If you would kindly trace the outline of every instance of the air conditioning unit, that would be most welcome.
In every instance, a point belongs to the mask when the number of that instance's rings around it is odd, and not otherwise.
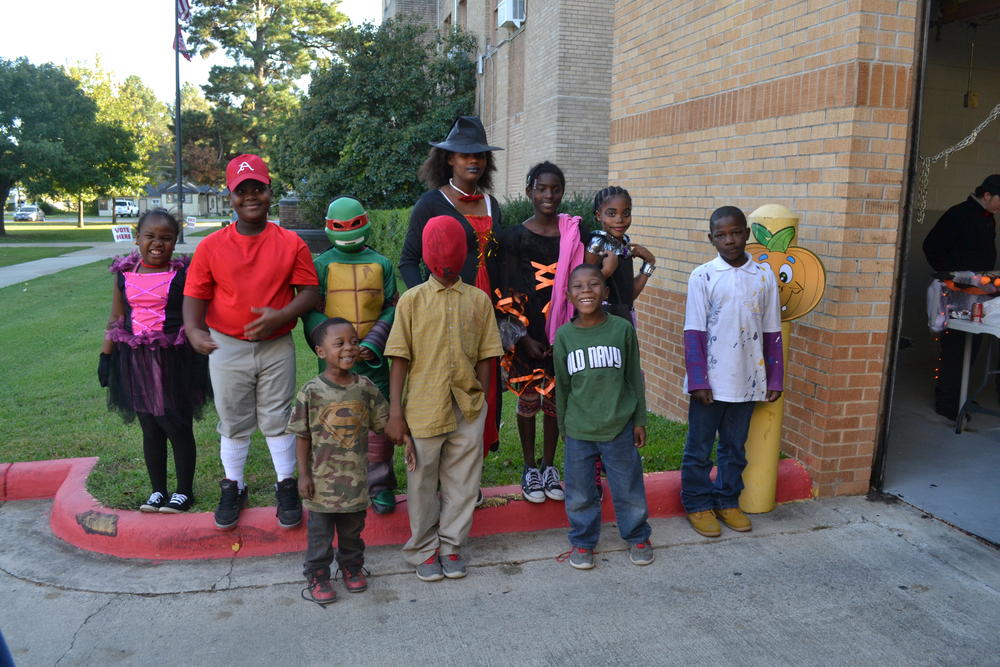
[[[525,8],[526,0],[499,0],[497,7],[497,26],[501,28],[506,27],[520,28],[525,20]]]

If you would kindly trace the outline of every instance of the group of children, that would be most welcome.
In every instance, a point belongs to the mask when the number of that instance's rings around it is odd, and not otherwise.
[[[478,502],[490,390],[499,363],[505,386],[517,397],[517,420],[524,461],[521,492],[527,501],[564,500],[570,525],[568,561],[577,569],[592,569],[600,527],[602,473],[608,479],[621,538],[629,544],[630,562],[644,566],[654,560],[639,450],[646,442],[646,407],[633,304],[656,268],[653,253],[628,239],[632,200],[622,187],[604,188],[593,200],[598,230],[582,239],[579,219],[558,213],[566,183],[561,169],[546,161],[531,168],[525,186],[534,214],[521,224],[504,228],[496,240],[499,269],[489,276],[481,252],[478,275],[494,293],[462,279],[471,268],[465,227],[446,211],[422,221],[417,247],[430,276],[398,297],[392,263],[366,244],[370,223],[360,201],[340,196],[327,211],[327,232],[333,247],[314,261],[299,236],[267,221],[271,195],[268,167],[258,156],[244,155],[230,161],[226,176],[237,221],[202,241],[190,264],[172,257],[179,230],[177,221],[163,209],[146,212],[137,224],[138,252],[111,265],[116,277],[112,314],[98,372],[112,407],[139,419],[153,492],[141,510],[179,513],[192,507],[195,448],[191,421],[212,394],[219,414],[220,451],[225,474],[214,522],[220,530],[234,527],[248,498],[243,472],[252,432],[261,429],[273,458],[278,524],[289,528],[301,523],[303,501],[309,512],[304,597],[323,605],[335,601],[330,569],[335,558],[350,593],[367,589],[362,532],[369,503],[379,514],[393,510],[392,446],[405,446],[410,537],[402,553],[422,581],[465,577],[468,568],[462,553]],[[693,528],[705,536],[720,535],[718,519],[734,530],[750,530],[750,521],[738,509],[745,439],[754,402],[778,399],[783,385],[776,278],[744,252],[750,229],[741,210],[725,206],[712,213],[708,237],[719,256],[691,272],[684,337],[690,427],[682,465],[682,500]],[[294,346],[290,332],[300,317],[321,371],[295,394]],[[173,442],[178,489],[167,497],[166,440]],[[477,153],[446,162],[451,170],[471,164],[471,188],[477,193]],[[558,433],[564,434],[564,482],[555,464]],[[543,412],[542,458],[536,459],[535,417]],[[717,479],[709,480],[710,455],[718,433]],[[633,259],[643,262],[633,275]]]

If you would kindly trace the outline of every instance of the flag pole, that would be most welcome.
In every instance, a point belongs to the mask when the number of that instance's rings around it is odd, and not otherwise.
[[[181,98],[180,75],[180,46],[179,42],[180,32],[179,1],[174,0],[175,14],[175,34],[174,38],[175,66],[175,156],[177,191],[177,218],[180,224],[180,232],[179,243],[184,244],[184,237],[185,221],[183,211],[183,203],[184,199],[182,179],[181,144]]]

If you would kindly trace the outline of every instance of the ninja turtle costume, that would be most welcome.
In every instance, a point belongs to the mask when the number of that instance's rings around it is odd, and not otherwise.
[[[326,217],[326,233],[333,246],[314,260],[323,299],[320,309],[303,316],[308,343],[313,346],[309,333],[328,317],[342,317],[353,324],[361,340],[361,346],[373,354],[372,360],[359,359],[351,371],[371,379],[388,401],[389,393],[389,364],[383,357],[383,351],[394,317],[398,294],[393,267],[389,259],[365,245],[371,228],[365,209],[357,199],[342,195],[329,205]],[[393,445],[384,434],[370,433],[368,437],[368,484],[374,510],[382,515],[394,511],[397,481],[393,469]],[[320,373],[326,365],[319,359]]]

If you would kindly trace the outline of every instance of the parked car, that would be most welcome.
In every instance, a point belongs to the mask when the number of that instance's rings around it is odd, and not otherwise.
[[[44,212],[40,207],[32,205],[26,205],[17,209],[14,215],[14,221],[44,221]]]
[[[139,209],[137,204],[134,200],[128,199],[115,199],[115,212],[117,216],[126,217],[137,217],[139,213]]]

